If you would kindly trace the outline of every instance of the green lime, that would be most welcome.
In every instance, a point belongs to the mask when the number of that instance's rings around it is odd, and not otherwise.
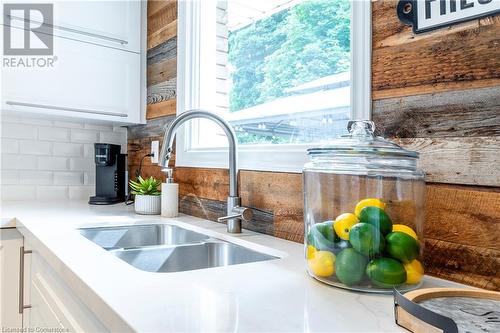
[[[391,257],[399,260],[407,264],[418,257],[420,248],[417,240],[411,236],[405,233],[401,232],[392,232],[386,236],[386,251]]]
[[[385,241],[383,236],[377,228],[370,224],[364,223],[357,223],[350,231],[349,240],[354,249],[360,253],[371,258],[381,253],[384,249],[385,245]]]
[[[333,227],[333,221],[325,221],[327,222],[319,223],[313,225],[308,233],[307,238],[308,245],[313,245],[316,249],[324,251],[331,251],[335,249],[335,242],[341,241],[335,233]]]
[[[381,257],[381,258],[374,259],[369,262],[366,268],[366,274],[374,284],[381,287],[388,288],[402,284],[407,280],[406,271],[403,265],[398,261],[394,259],[390,258]]]
[[[359,283],[363,278],[366,266],[368,261],[364,256],[360,254],[352,248],[348,248],[343,250],[337,255],[335,263],[335,270],[338,280],[347,285],[351,285]]]
[[[360,222],[367,223],[377,227],[384,236],[388,234],[392,231],[392,222],[390,218],[384,210],[378,207],[372,206],[368,206],[363,208],[360,212],[359,217]]]

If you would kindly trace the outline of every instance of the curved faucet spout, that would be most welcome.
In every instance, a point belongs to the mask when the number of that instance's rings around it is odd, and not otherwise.
[[[224,131],[228,139],[229,145],[229,193],[230,197],[238,197],[237,190],[237,143],[236,136],[232,127],[221,117],[213,113],[202,110],[191,110],[183,113],[174,119],[172,123],[168,127],[165,132],[162,146],[159,158],[159,165],[164,168],[168,168],[168,164],[173,150],[173,142],[178,128],[186,122],[193,119],[210,119],[219,125]]]

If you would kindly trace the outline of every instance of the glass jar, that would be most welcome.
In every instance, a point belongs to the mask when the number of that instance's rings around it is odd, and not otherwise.
[[[303,169],[304,186],[305,252],[307,271],[313,277],[330,285],[359,291],[376,292],[390,292],[394,286],[403,291],[418,288],[424,272],[422,264],[424,203],[425,190],[424,173],[417,169],[418,153],[404,149],[394,143],[374,135],[375,124],[370,121],[351,121],[348,125],[349,134],[343,136],[326,146],[308,149],[309,161]]]

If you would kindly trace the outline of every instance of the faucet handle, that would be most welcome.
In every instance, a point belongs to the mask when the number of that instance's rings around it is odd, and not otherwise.
[[[253,217],[253,213],[251,209],[245,207],[239,206],[235,206],[231,211],[229,215],[222,217],[218,218],[218,222],[223,222],[232,219],[240,219],[244,221],[249,221]]]

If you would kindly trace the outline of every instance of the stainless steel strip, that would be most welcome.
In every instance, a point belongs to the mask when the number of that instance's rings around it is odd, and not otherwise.
[[[55,110],[75,112],[93,114],[112,116],[121,117],[128,117],[128,115],[124,113],[117,113],[105,111],[95,110],[80,109],[76,108],[66,107],[47,105],[27,103],[23,102],[11,101],[6,101],[6,104],[9,105],[29,107],[36,108],[53,109]]]

